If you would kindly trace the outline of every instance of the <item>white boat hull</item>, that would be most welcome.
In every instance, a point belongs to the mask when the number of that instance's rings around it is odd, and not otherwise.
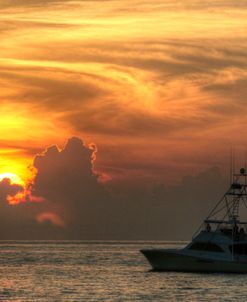
[[[141,251],[147,259],[155,271],[168,271],[191,272],[204,272],[208,273],[212,272],[223,273],[247,273],[247,262],[232,261],[226,260],[222,260],[199,257],[188,255],[183,254],[178,251],[173,251],[158,249],[151,249],[147,250],[141,250]]]

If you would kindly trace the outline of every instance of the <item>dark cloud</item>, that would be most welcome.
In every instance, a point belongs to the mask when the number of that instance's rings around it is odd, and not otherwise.
[[[13,34],[18,30],[30,28],[31,29],[37,28],[38,29],[54,29],[61,30],[66,28],[67,30],[69,24],[56,22],[56,23],[41,21],[33,21],[27,20],[29,21],[18,20],[14,20],[12,21],[0,21],[0,33],[3,37],[7,34],[11,35],[13,32]],[[70,25],[71,29],[72,28],[76,26]]]
[[[13,196],[20,192],[23,192],[24,188],[20,185],[16,184],[12,184],[10,179],[9,178],[5,178],[1,181],[0,182],[0,202],[2,203],[7,202],[7,197],[9,196]]]
[[[162,183],[153,184],[147,189],[142,181],[135,180],[134,183],[128,182],[124,182],[112,192],[117,203],[111,205],[111,209],[113,213],[113,217],[109,217],[109,224],[118,226],[115,228],[110,228],[111,231],[105,235],[108,239],[112,239],[175,240],[186,240],[190,239],[192,235],[227,188],[227,181],[222,175],[219,168],[210,168],[194,176],[189,175],[178,181],[178,185],[166,185]],[[163,170],[164,175],[170,172],[167,170]]]
[[[74,238],[79,238],[86,234],[93,234],[97,237],[97,232],[101,232],[100,225],[102,221],[104,208],[107,203],[108,194],[105,189],[98,181],[98,176],[93,169],[93,164],[96,154],[96,150],[94,146],[89,147],[85,146],[79,138],[72,137],[61,151],[55,146],[50,147],[41,155],[36,156],[34,162],[34,166],[37,170],[37,174],[34,181],[33,188],[33,194],[44,197],[48,202],[46,209],[46,215],[43,216],[55,221],[57,216],[58,224],[65,226],[64,235]],[[39,221],[42,216],[42,212],[38,217]]]
[[[99,175],[95,172],[96,146],[87,147],[78,137],[70,138],[64,148],[60,150],[55,145],[48,148],[44,153],[36,156],[34,163],[37,173],[32,186],[32,195],[23,202],[12,207],[6,203],[6,196],[24,191],[21,186],[10,184],[9,180],[3,180],[0,184],[0,190],[1,202],[0,229],[5,231],[0,232],[1,239],[132,239],[188,239],[191,234],[226,188],[226,180],[221,174],[219,168],[211,168],[194,176],[185,176],[177,185],[169,186],[162,183],[155,184],[155,177],[147,186],[140,175],[144,175],[149,166],[134,167],[143,171],[130,181],[126,181],[111,187],[111,182],[106,184],[100,182]],[[35,202],[35,196],[43,197],[42,202]],[[163,176],[170,172],[164,167]],[[118,173],[124,173],[120,169]]]
[[[195,176],[186,176],[176,186],[167,186],[161,183],[154,186],[153,189],[153,193],[149,195],[149,201],[143,196],[144,203],[139,210],[139,214],[141,218],[143,227],[146,231],[145,235],[141,234],[141,229],[138,230],[139,236],[143,236],[142,238],[152,239],[153,238],[162,240],[167,239],[173,240],[176,239],[189,239],[199,226],[217,201],[223,194],[227,188],[227,184],[226,180],[222,175],[219,168],[211,168],[202,172]]]
[[[240,110],[241,112],[245,111],[246,96],[247,78],[247,73],[246,76],[242,78],[231,81],[229,81],[221,83],[212,83],[204,87],[205,90],[224,98],[225,102],[221,104],[213,104],[211,109],[213,111],[215,106],[216,111],[227,114],[232,115],[238,115]]]
[[[12,185],[9,179],[4,179],[0,184],[0,202],[1,214],[0,225],[6,232],[0,233],[0,238],[22,239],[81,238],[92,235],[97,237],[102,231],[101,225],[102,215],[108,194],[98,180],[98,176],[93,170],[93,164],[96,154],[96,147],[93,145],[86,147],[80,139],[74,137],[69,140],[66,145],[61,151],[55,146],[51,146],[42,155],[37,155],[34,161],[34,167],[38,170],[33,183],[26,189],[18,185]],[[9,196],[16,200],[20,204],[12,205],[6,203]],[[24,193],[20,195],[15,195],[18,193]]]
[[[4,178],[0,183],[0,240],[21,239],[28,239],[45,238],[49,238],[49,231],[52,238],[58,238],[56,232],[54,232],[55,227],[53,226],[49,228],[41,228],[37,223],[35,218],[37,214],[41,211],[44,204],[34,202],[30,202],[31,200],[30,196],[25,194],[25,188],[17,184],[12,184],[9,178]],[[8,203],[15,199],[21,202],[15,205],[11,205]],[[43,231],[48,231],[48,233],[43,233]]]
[[[217,39],[213,37],[206,39],[188,37],[188,40],[178,39],[163,39],[157,40],[154,38],[146,38],[141,41],[129,42],[125,40],[120,44],[118,40],[110,40],[93,42],[85,41],[70,41],[68,46],[68,41],[59,41],[54,45],[47,45],[31,44],[30,47],[33,48],[32,56],[37,60],[49,59],[56,62],[85,63],[94,63],[111,64],[112,68],[122,67],[129,68],[137,68],[143,70],[156,72],[162,76],[166,76],[165,80],[183,76],[196,74],[197,78],[201,74],[208,74],[213,73],[227,67],[237,67],[242,68],[246,66],[245,54],[247,42],[238,37],[231,37],[228,39],[222,38],[220,45]],[[71,45],[78,51],[71,56]],[[29,58],[30,53],[24,53],[22,59]],[[57,47],[63,50],[60,53],[56,52]],[[39,47],[38,51],[35,50]]]
[[[113,102],[102,104],[101,102],[91,110],[84,111],[79,109],[75,112],[68,113],[65,118],[61,118],[74,127],[75,130],[80,132],[89,134],[95,136],[105,136],[109,138],[115,138],[120,136],[126,138],[135,138],[135,140],[142,138],[147,138],[151,141],[158,138],[168,137],[170,135],[175,135],[180,132],[191,131],[195,129],[208,129],[208,127],[215,127],[221,123],[223,119],[223,116],[205,115],[206,110],[211,110],[210,106],[206,107],[203,103],[199,106],[205,110],[197,113],[190,117],[176,114],[157,114],[147,110],[139,111],[131,110],[131,105],[127,110],[128,104],[125,108],[123,104],[112,101]]]
[[[73,105],[81,106],[85,102],[92,101],[95,97],[104,96],[105,92],[103,88],[92,82],[89,75],[81,73],[82,74],[75,74],[71,73],[67,74],[62,74],[61,77],[56,78],[51,76],[57,71],[53,70],[48,71],[37,69],[31,69],[30,71],[18,72],[16,69],[15,72],[0,70],[1,78],[11,81],[13,86],[21,87],[25,87],[24,92],[17,90],[18,96],[23,102],[30,103],[32,104],[36,99],[36,106],[44,109],[57,107],[55,109],[63,112],[69,109],[72,109]],[[13,101],[18,101],[15,94],[11,97]]]
[[[4,150],[6,150],[7,153],[9,151],[7,150],[12,150],[12,152],[23,156],[26,155],[32,156],[35,154],[39,153],[41,150],[42,149],[37,147],[31,146],[26,146],[26,147],[21,144],[17,142],[10,142],[9,140],[1,139],[0,140],[0,149],[4,154]]]
[[[175,2],[175,3],[168,1],[161,1],[163,2],[157,1],[155,6],[150,6],[150,1],[144,0],[138,0],[140,1],[135,1],[134,6],[140,7],[142,4],[144,8],[143,11],[150,9],[150,7],[160,9],[171,7],[172,9],[177,8],[182,8],[186,9],[190,8],[197,9],[212,9],[212,2],[210,1],[199,2],[194,0],[186,3],[182,2]],[[47,5],[53,5],[61,3],[66,3],[69,5],[80,5],[81,1],[61,0],[17,0],[13,1],[7,0],[1,4],[1,7],[5,7],[32,6],[43,7]],[[230,0],[226,1],[218,0],[213,2],[213,8],[231,7],[233,8],[242,7],[246,4],[246,0],[241,0],[237,2]],[[114,0],[86,0],[82,2],[100,2],[104,3],[117,2]],[[120,4],[119,10],[128,12],[132,9],[127,9],[125,4]],[[125,7],[125,10],[122,9]]]
[[[1,9],[10,8],[17,8],[28,7],[32,7],[43,8],[44,6],[53,5],[65,2],[70,2],[67,0],[13,0],[15,1],[9,0],[7,0],[3,2],[5,3],[1,3]]]

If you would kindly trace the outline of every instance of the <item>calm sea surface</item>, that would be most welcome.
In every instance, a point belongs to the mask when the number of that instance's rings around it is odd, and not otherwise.
[[[100,242],[96,243],[74,242],[0,242],[0,301],[14,301],[19,302],[38,301],[47,302],[64,301],[68,302],[73,301],[247,301],[247,275],[202,274],[180,273],[155,273],[149,271],[150,267],[143,256],[139,253],[139,249],[146,247],[179,247],[182,243],[154,243],[150,242],[134,243]]]

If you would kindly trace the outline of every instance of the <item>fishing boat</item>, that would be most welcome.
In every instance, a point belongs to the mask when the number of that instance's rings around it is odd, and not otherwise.
[[[242,218],[244,212],[247,213],[247,174],[245,168],[241,168],[239,173],[232,174],[229,189],[217,203],[193,236],[192,241],[183,248],[179,249],[164,249],[160,248],[152,249],[144,249],[140,251],[147,259],[154,270],[159,271],[205,272],[230,273],[247,273],[247,221]]]

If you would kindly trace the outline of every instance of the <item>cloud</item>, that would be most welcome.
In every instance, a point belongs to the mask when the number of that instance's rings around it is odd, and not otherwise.
[[[50,147],[42,154],[35,157],[33,165],[37,171],[32,187],[32,192],[34,195],[41,196],[47,201],[45,214],[42,213],[37,216],[39,222],[46,220],[53,222],[57,225],[66,226],[65,234],[74,238],[80,238],[81,234],[86,232],[95,234],[100,231],[99,225],[102,220],[104,207],[109,197],[107,192],[99,180],[99,176],[95,171],[93,166],[96,159],[96,147],[92,144],[86,146],[80,138],[72,137],[66,144],[63,149],[59,150],[57,146],[54,145]]]
[[[44,212],[39,214],[38,214],[36,219],[38,223],[50,222],[54,225],[56,225],[60,227],[65,227],[65,223],[64,222],[57,214],[50,212]]]
[[[179,180],[176,185],[170,185],[155,178],[150,183],[150,174],[145,181],[145,173],[154,167],[146,165],[132,167],[135,177],[130,181],[114,183],[114,179],[106,182],[100,180],[100,175],[96,170],[97,164],[96,147],[92,145],[86,145],[79,137],[73,137],[67,141],[64,147],[60,149],[55,145],[48,147],[43,153],[36,155],[33,163],[37,172],[28,192],[20,186],[11,184],[7,178],[0,183],[0,194],[2,198],[0,204],[0,229],[6,232],[0,231],[0,239],[92,239],[97,240],[117,239],[188,239],[193,231],[207,214],[209,209],[220,195],[226,190],[226,180],[222,175],[219,168],[213,168],[207,169],[194,176],[188,175]],[[24,201],[17,204],[9,205],[5,200],[10,196],[17,198],[25,196]],[[164,178],[171,171],[164,166],[159,168],[160,179]],[[118,170],[120,176],[131,170],[131,166],[126,165],[126,171]],[[133,155],[128,153],[128,157]]]
[[[7,199],[16,195],[16,194],[20,194],[22,193],[24,189],[23,186],[16,184],[12,184],[10,179],[9,178],[5,178],[1,181],[0,182],[0,198],[1,202],[6,202]]]
[[[129,182],[125,180],[114,185],[114,181],[110,180],[106,183],[101,181],[93,165],[97,166],[95,148],[90,149],[77,136],[69,139],[64,148],[59,150],[55,145],[50,147],[42,154],[35,157],[34,164],[37,170],[37,175],[34,181],[33,193],[42,196],[48,201],[45,211],[37,215],[38,222],[50,222],[63,228],[63,238],[76,239],[80,238],[91,239],[154,239],[171,238],[182,239],[187,238],[204,217],[210,208],[226,187],[226,180],[222,175],[219,168],[209,168],[194,176],[189,175],[178,181],[177,185],[163,185],[161,181],[156,185],[152,183],[145,181],[145,171],[153,167],[144,165],[134,167],[137,171],[141,169],[142,173],[136,174],[136,178]],[[164,177],[168,170],[163,169],[159,174]],[[127,171],[131,171],[131,167],[126,166]],[[126,172],[119,170],[120,175]],[[190,217],[193,212],[193,219]]]
[[[85,102],[93,99],[100,95],[104,96],[104,89],[97,85],[96,80],[92,81],[90,74],[84,73],[74,73],[74,71],[63,73],[61,69],[59,76],[56,68],[47,70],[44,68],[41,69],[37,68],[18,68],[17,66],[13,72],[9,66],[8,70],[2,67],[0,71],[2,79],[6,79],[8,81],[12,81],[12,84],[16,87],[16,91],[11,91],[17,93],[26,104],[32,103],[34,98],[39,101],[39,106],[45,108],[47,105],[52,107],[55,106],[62,111],[67,110],[71,107],[72,104],[82,104]],[[11,96],[14,100],[15,95]]]
[[[98,1],[36,0],[16,1],[1,2],[0,13],[1,56],[0,61],[1,102],[0,143],[5,152],[1,153],[2,166],[0,173],[13,169],[15,173],[22,177],[35,154],[40,153],[43,146],[51,146],[55,141],[60,147],[68,136],[74,135],[96,142],[99,149],[97,156],[97,170],[104,176],[98,177],[90,163],[90,156],[83,155],[88,168],[77,172],[76,167],[82,166],[80,159],[70,170],[68,164],[75,156],[71,153],[65,158],[64,148],[55,147],[35,159],[38,172],[33,191],[36,197],[43,194],[45,201],[41,203],[23,202],[15,207],[13,211],[31,207],[29,221],[41,213],[52,213],[58,215],[66,224],[72,234],[72,216],[79,230],[79,213],[84,216],[82,231],[89,229],[96,231],[96,227],[84,227],[93,224],[85,213],[97,213],[93,205],[110,212],[111,207],[117,207],[104,186],[119,187],[126,184],[152,184],[163,180],[167,183],[174,183],[179,176],[201,171],[215,165],[225,166],[230,142],[239,145],[245,145],[245,131],[244,110],[246,83],[246,8],[245,1],[222,0],[201,2],[194,0],[176,2],[169,0],[151,2],[147,0],[119,1]],[[40,223],[39,228],[52,229],[52,219],[46,223]],[[28,194],[19,192],[17,198],[26,200]],[[126,210],[124,202],[120,202],[122,214]],[[100,194],[106,202],[98,203]],[[74,178],[72,169],[76,171],[79,179]],[[94,217],[102,221],[104,215]],[[68,199],[72,206],[68,208]],[[96,192],[91,196],[91,190]]]
[[[33,195],[30,190],[30,189],[23,188],[23,191],[21,192],[16,193],[15,195],[11,195],[9,194],[6,199],[9,204],[12,205],[17,205],[21,203],[34,202],[38,203],[45,202],[45,199],[42,197]]]
[[[21,186],[16,184],[12,184],[10,179],[5,178],[0,183],[0,238],[4,240],[13,239],[23,239],[34,238],[39,232],[36,225],[35,220],[35,213],[39,212],[43,208],[36,203],[27,202],[25,192],[25,188]]]
[[[126,8],[126,4],[116,1],[104,1],[104,6],[96,14],[95,7],[97,1],[47,1],[8,2],[12,7],[12,28],[3,41],[1,68],[0,73],[4,88],[1,99],[26,109],[29,113],[27,117],[30,124],[35,123],[33,115],[45,125],[34,130],[40,134],[40,139],[49,145],[55,138],[57,127],[61,132],[61,141],[73,133],[77,135],[95,140],[101,146],[109,147],[113,138],[126,144],[126,151],[137,140],[145,138],[157,145],[165,140],[175,144],[178,135],[195,141],[195,148],[200,145],[198,132],[207,137],[216,136],[211,152],[218,152],[217,142],[226,136],[232,137],[230,110],[234,110],[236,115],[243,102],[245,78],[243,71],[245,67],[246,41],[241,34],[244,30],[244,2],[240,1],[236,7],[233,1],[218,1],[213,4],[209,1],[202,3],[191,0],[185,3],[176,3],[169,1],[157,1],[153,3],[143,0],[131,1],[131,10]],[[227,71],[232,68],[242,84],[225,82],[228,97],[218,85],[217,80],[226,78]],[[31,145],[35,144],[35,134],[31,132],[32,140]],[[42,119],[44,115],[49,117],[49,124]],[[30,132],[22,130],[24,137]],[[225,129],[224,134],[217,129]],[[198,25],[198,19],[204,20]],[[36,35],[43,38],[37,40]],[[188,23],[188,13],[191,17]],[[239,87],[242,93],[237,93]]]
[[[78,138],[74,137],[69,139],[64,148],[60,151],[56,145],[50,147],[42,154],[36,156],[33,164],[37,171],[34,181],[33,190],[36,192],[42,192],[42,195],[57,193],[63,188],[70,193],[76,193],[74,187],[81,186],[81,190],[87,191],[88,187],[97,185],[97,174],[93,171],[92,166],[96,150],[88,147]]]
[[[227,184],[227,180],[218,167],[212,167],[193,176],[189,174],[185,176],[175,185],[166,185],[162,183],[156,184],[153,188],[153,195],[149,204],[144,205],[144,207],[149,208],[147,216],[149,236],[157,239],[167,238],[172,239],[189,239],[207,216],[216,203],[228,189]]]
[[[26,185],[22,185],[14,183],[10,179],[6,177],[0,181],[0,199],[2,204],[6,203],[7,206],[7,204],[13,206],[23,203],[29,203],[34,202],[38,203],[45,202],[45,200],[43,197],[34,195],[30,190],[31,185],[30,183]]]

